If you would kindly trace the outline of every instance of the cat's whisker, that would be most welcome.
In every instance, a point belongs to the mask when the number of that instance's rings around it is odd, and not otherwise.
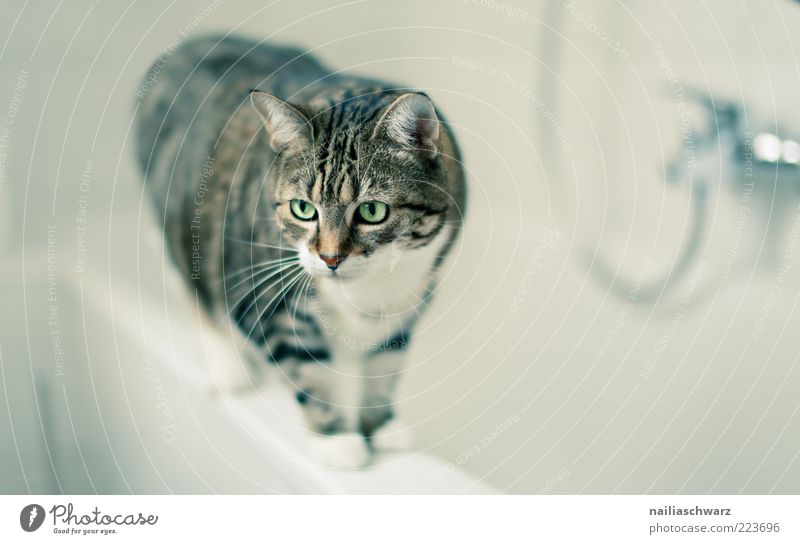
[[[232,277],[232,276],[243,272],[249,270],[262,266],[299,259],[299,257],[295,255],[281,257],[280,258],[268,259],[262,261],[256,262],[252,262],[251,264],[240,269],[235,272],[230,273],[225,276],[227,278]]]
[[[262,279],[266,279],[273,276],[274,274],[283,270],[287,270],[294,266],[298,266],[299,262],[289,262],[287,263],[281,263],[255,271],[238,281],[234,284],[229,286],[224,286],[223,289],[227,292],[232,292],[242,285],[250,281],[251,281],[255,284],[261,283],[261,279],[256,280],[257,277],[265,273],[270,273],[267,277]]]
[[[245,345],[255,330],[257,325],[261,324],[263,319],[269,319],[274,311],[278,306],[280,302],[288,293],[290,288],[300,280],[306,272],[302,268],[289,279],[287,284],[281,288],[278,292],[267,304],[262,312],[257,317],[253,325],[245,337],[244,341]],[[264,315],[274,303],[275,305],[270,315]],[[254,302],[264,294],[263,293],[254,299]]]
[[[286,275],[282,275],[276,280],[266,287],[260,289],[258,288],[251,290],[240,300],[239,304],[243,303],[247,297],[252,296],[253,298],[241,314],[244,317],[248,315],[253,307],[254,305],[257,313],[258,313],[258,300],[268,293],[274,288],[283,282],[289,277],[297,271],[291,269]],[[259,315],[254,323],[254,326],[262,318]],[[252,334],[252,328],[249,333]],[[245,344],[247,339],[245,338]]]
[[[263,242],[258,242],[254,240],[243,240],[229,237],[225,237],[226,240],[233,242],[245,244],[250,245],[257,247],[274,249],[288,252],[293,253],[299,253],[298,249],[287,246],[283,246],[271,244]]]
[[[295,336],[298,340],[297,331],[295,326],[296,322],[298,308],[301,300],[305,302],[308,288],[310,284],[313,279],[309,273],[299,289],[295,299],[294,310],[292,314],[292,320],[291,320],[293,332]]]
[[[300,300],[304,303],[304,307],[307,300],[307,297],[310,291],[311,285],[313,281],[313,276],[309,274],[307,276],[306,282],[304,283],[302,297],[298,300]],[[298,305],[296,305],[294,314],[293,319],[296,318]]]
[[[293,263],[283,268],[273,271],[267,276],[261,279],[238,300],[236,304],[230,306],[229,314],[235,310],[239,305],[243,303],[245,299],[251,295],[254,295],[254,300],[246,307],[242,313],[242,315],[246,315],[250,310],[253,305],[261,295],[261,294],[257,294],[263,284],[277,275],[281,275],[281,278],[280,278],[265,288],[262,293],[273,287],[282,281],[284,275],[287,275],[294,272],[293,268],[301,266]]]
[[[273,249],[278,250],[284,252],[299,254],[301,250],[288,246],[284,246],[271,244],[260,242],[253,242],[252,245],[259,247]]]
[[[250,272],[254,275],[281,265],[293,262],[299,262],[299,258],[295,257],[288,257],[286,258],[273,260],[263,261],[244,268],[230,274],[226,275],[221,279],[216,282],[222,283],[242,274]]]
[[[299,268],[299,265],[293,264],[277,270],[273,270],[270,274],[258,280],[253,286],[248,288],[244,295],[239,299],[235,305],[231,306],[231,312],[240,306],[248,297],[253,296],[254,298],[242,312],[242,315],[246,315],[257,300],[264,292],[268,291],[277,285],[286,278],[289,274],[293,274]],[[275,278],[270,284],[263,288],[264,284]]]

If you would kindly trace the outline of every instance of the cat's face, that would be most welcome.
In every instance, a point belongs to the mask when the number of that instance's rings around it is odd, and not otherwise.
[[[253,102],[264,118],[278,156],[272,169],[276,220],[281,230],[281,245],[295,249],[305,270],[314,275],[348,279],[394,267],[406,254],[432,242],[443,229],[448,210],[453,203],[439,151],[439,123],[430,100],[421,94],[407,94],[369,106],[368,98],[357,98],[314,113],[308,108],[303,112],[269,95],[254,98]]]

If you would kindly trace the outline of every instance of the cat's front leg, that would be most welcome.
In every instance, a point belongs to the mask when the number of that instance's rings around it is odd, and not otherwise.
[[[396,416],[394,405],[395,392],[405,357],[405,339],[398,345],[391,344],[380,346],[366,355],[364,380],[363,405],[360,416],[360,431],[368,438],[373,449],[386,451],[408,449],[412,443],[411,433],[406,423]]]
[[[338,468],[361,468],[369,461],[370,453],[363,434],[359,430],[359,418],[363,377],[360,370],[360,366],[330,363],[318,360],[297,360],[279,365],[286,373],[310,432],[309,441],[312,454],[317,462],[323,465]]]

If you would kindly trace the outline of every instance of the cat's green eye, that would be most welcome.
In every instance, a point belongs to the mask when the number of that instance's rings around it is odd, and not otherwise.
[[[305,221],[310,221],[316,218],[317,211],[313,205],[306,201],[298,199],[294,199],[290,201],[290,208],[293,214],[299,219]]]
[[[384,203],[376,201],[369,201],[359,205],[358,210],[358,215],[363,222],[375,224],[383,222],[386,218],[388,214],[388,206]]]

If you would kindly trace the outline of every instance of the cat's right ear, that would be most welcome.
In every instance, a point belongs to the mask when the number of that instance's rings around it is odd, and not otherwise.
[[[277,152],[292,148],[299,149],[313,143],[313,130],[309,119],[294,106],[266,92],[254,90],[250,94],[251,103],[261,116],[269,134],[272,148]]]

